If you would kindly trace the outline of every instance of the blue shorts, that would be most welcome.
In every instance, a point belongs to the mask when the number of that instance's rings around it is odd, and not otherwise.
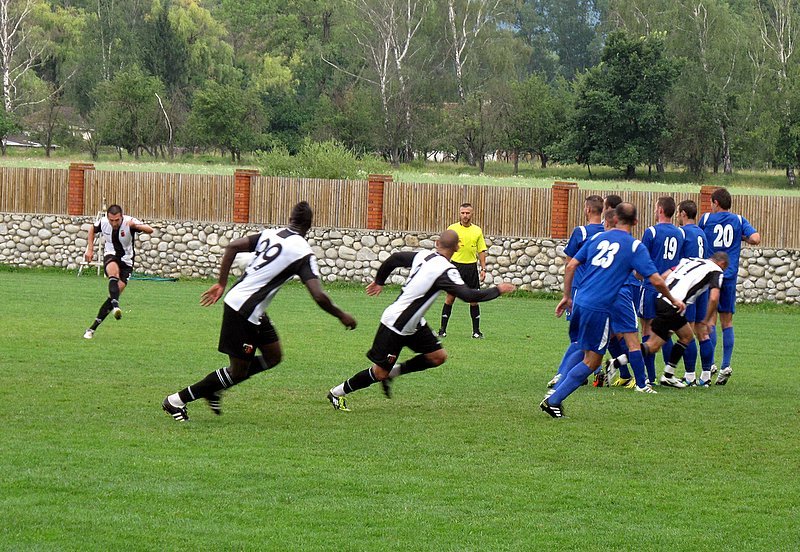
[[[694,303],[687,306],[684,316],[689,323],[697,323],[703,321],[707,312],[708,300],[708,291],[706,291],[697,298]]]
[[[646,320],[651,320],[655,318],[656,314],[656,299],[659,292],[654,288],[642,286],[642,290],[639,304],[638,313],[639,317]]]
[[[720,292],[718,311],[722,313],[735,313],[736,291],[737,277],[732,278],[724,278]]]
[[[617,334],[638,332],[637,315],[633,299],[633,290],[631,285],[623,285],[614,303],[610,314],[611,328],[613,333]]]
[[[604,311],[597,311],[589,309],[583,309],[579,306],[573,306],[573,311],[569,331],[571,341],[577,344],[580,349],[586,351],[593,351],[604,356],[607,347],[610,335],[610,321],[608,313]]]

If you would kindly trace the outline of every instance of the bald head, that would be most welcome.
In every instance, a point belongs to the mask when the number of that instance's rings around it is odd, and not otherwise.
[[[448,229],[443,232],[440,236],[437,242],[437,246],[442,249],[446,249],[454,252],[458,250],[458,246],[459,238],[457,233],[453,230]]]
[[[615,209],[619,225],[620,224],[628,226],[632,226],[636,223],[637,215],[637,211],[635,206],[628,202],[622,202]]]

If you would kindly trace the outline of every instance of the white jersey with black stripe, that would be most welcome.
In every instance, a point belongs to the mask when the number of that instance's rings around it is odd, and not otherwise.
[[[414,256],[409,277],[403,287],[400,295],[395,302],[386,308],[381,318],[381,323],[400,335],[411,335],[415,333],[419,324],[426,324],[423,316],[442,290],[446,290],[452,286],[465,286],[464,282],[455,267],[442,255],[434,251],[421,251]]]
[[[688,305],[694,303],[698,296],[710,288],[720,288],[723,276],[723,269],[710,259],[692,258],[683,258],[667,277],[666,282],[672,296]],[[662,299],[667,301],[660,293],[659,295]]]
[[[101,233],[104,239],[104,256],[113,255],[117,257],[129,266],[133,266],[135,254],[134,247],[134,238],[135,230],[131,229],[131,224],[136,225],[143,224],[138,219],[124,214],[119,229],[114,229],[106,216],[104,216],[97,221],[94,226],[95,233]]]
[[[287,228],[280,229],[265,229],[258,235],[250,236],[255,254],[245,270],[242,276],[226,294],[224,302],[245,317],[253,324],[260,324],[260,319],[281,286],[293,276],[298,275],[303,282],[320,277],[317,262],[310,246],[303,236]]]

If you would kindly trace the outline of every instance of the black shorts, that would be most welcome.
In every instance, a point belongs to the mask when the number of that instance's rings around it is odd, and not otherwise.
[[[669,303],[662,298],[658,298],[656,302],[656,315],[651,324],[652,331],[666,342],[670,337],[670,332],[674,332],[688,324],[688,320]]]
[[[478,268],[476,263],[471,263],[465,264],[453,262],[453,264],[461,276],[461,277],[467,286],[473,289],[480,289],[480,284]]]
[[[115,255],[108,254],[104,258],[104,271],[108,277],[107,265],[112,262],[116,263],[119,268],[119,279],[126,284],[132,272],[133,267],[123,262],[120,258]]]
[[[277,333],[266,314],[262,316],[260,325],[253,324],[231,307],[225,303],[218,348],[219,351],[234,357],[249,360],[254,357],[256,349],[260,349],[265,346],[279,341]]]
[[[389,371],[395,363],[403,347],[407,347],[416,353],[425,354],[442,349],[442,345],[427,324],[423,326],[419,326],[413,335],[401,335],[393,331],[384,325],[380,324],[375,336],[372,347],[366,354],[368,360]]]

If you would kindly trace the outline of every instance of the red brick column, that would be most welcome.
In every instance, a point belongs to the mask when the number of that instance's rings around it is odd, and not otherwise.
[[[371,174],[368,178],[368,195],[367,218],[367,228],[381,230],[384,226],[384,208],[384,190],[385,184],[393,181],[392,175],[385,175]]]
[[[234,174],[235,178],[233,218],[233,223],[250,223],[250,201],[251,179],[260,174],[258,170],[241,169],[237,169]]]
[[[84,215],[84,210],[85,174],[85,170],[94,170],[94,165],[90,163],[71,163],[69,167],[68,192],[68,215]]]
[[[551,222],[551,230],[550,234],[552,238],[564,239],[569,236],[568,220],[569,208],[569,194],[570,190],[577,189],[578,185],[574,182],[567,182],[555,181],[552,187]]]
[[[711,196],[713,192],[719,188],[718,186],[706,185],[701,186],[700,195],[700,203],[698,206],[697,220],[703,213],[711,212]]]

